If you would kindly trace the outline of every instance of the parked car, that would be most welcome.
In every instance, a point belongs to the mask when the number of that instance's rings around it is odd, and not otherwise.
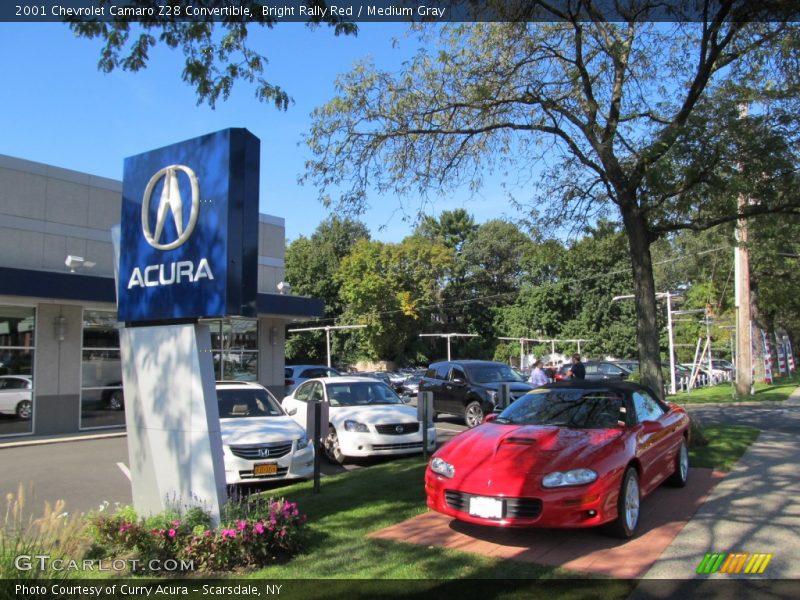
[[[4,375],[0,377],[0,414],[11,414],[22,420],[29,420],[32,415],[32,378],[28,375]]]
[[[285,395],[289,395],[295,388],[303,382],[309,379],[340,376],[339,371],[333,368],[322,365],[287,365],[285,368]]]
[[[458,435],[435,453],[424,475],[427,503],[431,509],[463,521],[494,526],[587,528],[608,524],[612,533],[625,539],[634,536],[639,520],[641,500],[665,481],[682,488],[688,480],[688,447],[691,421],[682,407],[661,401],[648,389],[633,383],[583,380],[549,384],[524,396],[497,415],[488,415],[486,423]]]
[[[401,396],[408,397],[417,397],[420,382],[425,375],[425,371],[418,371],[413,373],[403,381],[399,392]]]
[[[228,484],[308,478],[313,475],[314,450],[303,428],[284,412],[280,404],[267,389],[255,383],[236,381],[223,381],[216,384],[226,477]]]
[[[121,386],[118,388],[111,388],[103,390],[101,397],[102,403],[110,410],[114,410],[116,411],[124,409],[124,394],[121,381],[110,383],[114,386]]]
[[[352,373],[353,376],[369,378],[377,380],[383,382],[391,387],[391,380],[388,373],[384,372],[376,371],[374,372],[362,372]]]
[[[433,395],[433,409],[435,414],[444,413],[462,416],[468,427],[475,427],[483,421],[485,415],[490,413],[495,409],[500,383],[510,383],[511,399],[513,401],[533,388],[522,377],[506,364],[496,362],[472,360],[459,360],[432,363],[419,383],[419,391],[431,391]]]
[[[586,361],[584,365],[586,373],[585,378],[588,380],[626,380],[630,375],[633,370],[623,367],[619,362],[613,361]]]
[[[407,406],[390,387],[379,381],[350,376],[342,376],[306,381],[282,401],[283,409],[304,427],[306,423],[308,402],[319,401],[328,403],[329,419],[329,434],[324,444],[327,458],[332,462],[341,464],[349,457],[359,457],[416,453],[423,451],[423,433],[415,408]],[[428,429],[428,439],[429,451],[436,448],[436,430],[432,423]]]

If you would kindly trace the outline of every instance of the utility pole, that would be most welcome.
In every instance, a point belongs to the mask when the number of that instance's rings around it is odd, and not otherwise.
[[[750,275],[748,241],[748,227],[746,219],[739,219],[737,223],[737,245],[735,249],[735,294],[737,338],[736,367],[736,392],[738,396],[747,396],[753,393],[752,355]],[[748,199],[740,193],[737,203],[737,210],[741,213],[748,203]],[[743,104],[740,108],[740,118],[745,118],[747,114],[747,106]]]

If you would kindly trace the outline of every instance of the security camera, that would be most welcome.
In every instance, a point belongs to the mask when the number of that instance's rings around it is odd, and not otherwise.
[[[69,268],[71,272],[75,272],[75,269],[82,267],[90,268],[96,265],[95,263],[90,261],[85,260],[83,257],[71,255],[68,255],[65,260],[65,265]]]
[[[289,294],[291,290],[291,285],[284,281],[282,281],[277,284],[277,288],[280,294]]]
[[[66,266],[73,270],[83,265],[85,261],[83,257],[76,256],[72,255],[67,255],[65,262]]]

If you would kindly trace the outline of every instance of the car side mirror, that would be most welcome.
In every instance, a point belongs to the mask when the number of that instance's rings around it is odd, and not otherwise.
[[[645,421],[641,423],[642,433],[651,434],[659,431],[664,428],[659,422],[655,421]]]
[[[297,413],[297,409],[295,408],[294,408],[287,411],[287,414],[291,416],[295,415]]]
[[[452,383],[464,384],[467,381],[463,378],[459,377],[456,377],[452,379]]]

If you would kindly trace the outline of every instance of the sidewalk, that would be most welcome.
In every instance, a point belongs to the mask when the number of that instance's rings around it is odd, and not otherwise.
[[[122,437],[126,435],[126,430],[123,428],[116,428],[108,430],[66,434],[43,436],[21,436],[17,438],[12,438],[7,441],[0,442],[0,449],[42,445],[78,441],[118,437]]]
[[[712,578],[717,579],[745,578],[754,579],[752,575],[738,574],[697,575],[696,570],[707,553],[726,553],[741,552],[774,554],[762,578],[777,579],[800,578],[800,508],[800,471],[796,465],[800,452],[800,387],[782,405],[788,409],[772,430],[763,430],[756,441],[732,470],[713,491],[707,502],[700,508],[644,577],[650,579]]]

